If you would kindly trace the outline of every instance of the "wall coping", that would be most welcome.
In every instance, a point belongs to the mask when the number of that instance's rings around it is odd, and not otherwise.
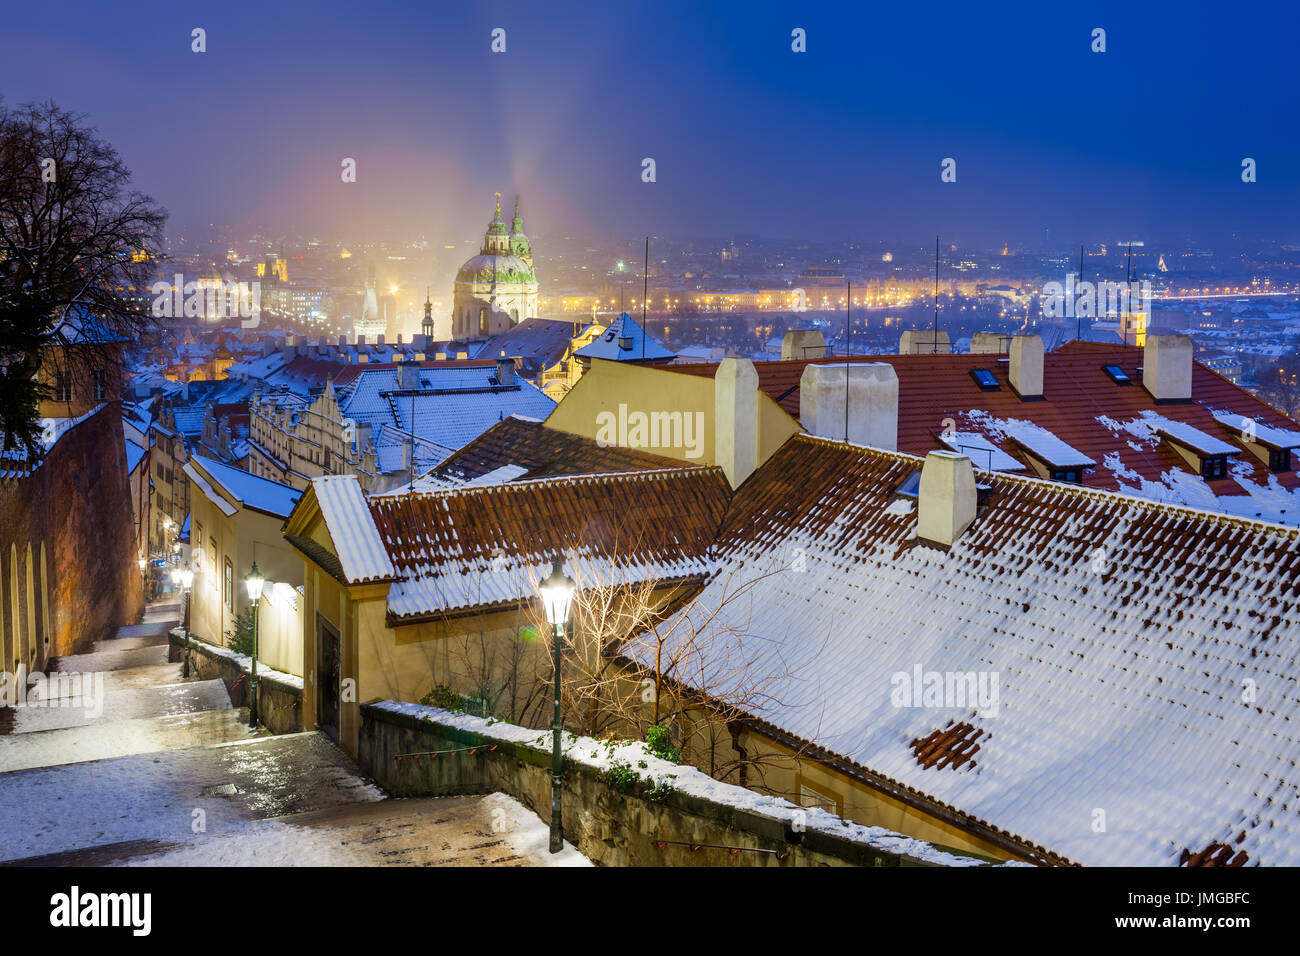
[[[188,638],[195,649],[210,656],[223,658],[234,662],[246,673],[251,672],[252,658],[248,655],[239,654],[219,645],[215,645],[191,633]],[[259,662],[258,669],[258,682],[264,681],[279,685],[287,690],[301,694],[304,688],[304,683],[301,677],[277,670]],[[186,638],[185,628],[177,627],[169,632],[174,643],[184,647]]]
[[[1020,862],[994,863],[979,857],[958,854],[884,828],[856,824],[819,808],[801,808],[788,800],[713,779],[695,767],[675,764],[652,755],[642,741],[610,744],[566,731],[561,749],[570,768],[599,780],[614,763],[626,763],[639,773],[646,789],[666,783],[673,790],[663,801],[687,811],[724,818],[732,825],[773,841],[797,842],[808,849],[851,860],[873,858],[883,853],[896,857],[905,865],[964,867],[977,866],[1028,866]],[[470,746],[487,741],[514,757],[536,766],[550,767],[553,732],[522,727],[502,721],[406,702],[379,700],[360,705],[363,718],[418,732],[434,728],[448,739]]]

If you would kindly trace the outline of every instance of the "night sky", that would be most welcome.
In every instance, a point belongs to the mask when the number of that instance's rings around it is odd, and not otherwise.
[[[1192,2],[1069,2],[782,4],[604,4],[368,3],[315,0],[311,4],[10,3],[0,39],[0,90],[9,104],[48,99],[89,115],[134,171],[138,185],[172,211],[171,234],[200,237],[211,223],[280,236],[315,230],[342,238],[459,240],[482,233],[494,190],[523,193],[529,232],[608,239],[652,234],[685,237],[763,236],[925,243],[937,232],[967,244],[1051,245],[1144,238],[1300,240],[1300,139],[1295,108],[1299,5],[1293,0],[1239,4]],[[957,183],[940,183],[942,158],[957,158]],[[1241,160],[1257,159],[1259,182],[1241,183]],[[340,182],[342,158],[357,159],[358,182]],[[1090,52],[1092,28],[1107,29],[1107,53]],[[658,182],[641,183],[641,158],[656,159]],[[489,51],[493,27],[506,28],[506,54]],[[207,30],[207,53],[192,54],[190,30]],[[807,53],[790,51],[794,27],[807,30]]]

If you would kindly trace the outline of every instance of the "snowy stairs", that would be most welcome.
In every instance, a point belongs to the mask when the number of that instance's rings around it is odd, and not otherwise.
[[[47,682],[48,695],[57,701],[57,706],[26,706],[8,710],[5,732],[0,735],[0,773],[34,768],[246,740],[249,736],[245,718],[233,708],[222,680],[182,681],[182,664],[168,662],[168,631],[175,626],[174,606],[154,606],[142,624],[119,628],[115,637],[96,642],[88,653],[54,659],[50,670],[61,677],[58,684]]]

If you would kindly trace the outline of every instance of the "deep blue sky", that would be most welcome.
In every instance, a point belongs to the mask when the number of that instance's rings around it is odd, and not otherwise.
[[[362,2],[180,4],[10,3],[0,39],[0,90],[9,104],[44,98],[88,114],[125,157],[141,187],[171,209],[174,232],[196,234],[212,221],[279,234],[315,229],[349,237],[459,239],[482,232],[494,190],[523,192],[528,228],[542,234],[720,236],[737,234],[923,242],[938,232],[964,243],[1068,241],[1191,236],[1300,239],[1300,136],[1295,105],[1300,2],[1250,2],[915,2],[690,4]],[[958,183],[940,184],[939,163],[947,155],[958,159]],[[1239,165],[1246,155],[1258,160],[1259,182],[1242,184]],[[648,155],[657,161],[658,183],[640,182],[640,161]],[[358,160],[358,183],[339,182],[341,158]],[[1090,53],[1090,30],[1106,27],[1108,53]],[[190,29],[206,28],[208,52],[190,53]],[[507,29],[507,53],[490,53],[490,30]],[[792,28],[807,30],[808,53],[790,52]]]

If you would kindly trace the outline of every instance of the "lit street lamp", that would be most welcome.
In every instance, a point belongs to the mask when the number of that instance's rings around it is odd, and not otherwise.
[[[575,586],[573,579],[564,574],[561,563],[557,558],[549,576],[540,582],[538,588],[544,604],[547,619],[554,629],[554,665],[553,678],[554,704],[552,770],[552,812],[549,851],[554,854],[562,850],[563,840],[561,805],[562,792],[561,715],[561,671],[564,628],[568,618]]]
[[[256,728],[258,723],[257,706],[257,666],[258,644],[258,608],[265,581],[255,560],[245,580],[248,596],[252,602],[253,612],[253,641],[251,674],[249,695],[249,728]]]
[[[185,628],[185,653],[183,669],[183,678],[188,679],[190,675],[190,619],[191,591],[194,575],[193,569],[187,569],[176,568],[171,571],[171,575],[174,586],[181,590],[185,600],[185,610],[184,614]]]

